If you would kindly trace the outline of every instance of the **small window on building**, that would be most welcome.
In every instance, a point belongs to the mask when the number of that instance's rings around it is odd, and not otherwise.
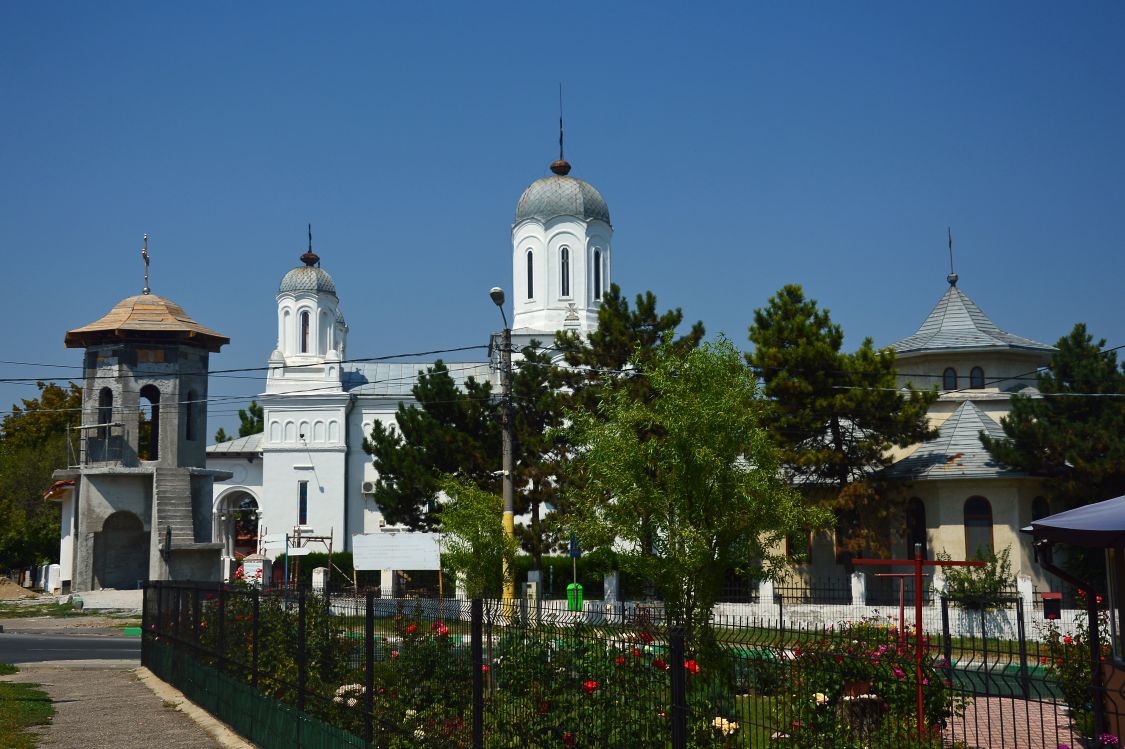
[[[111,423],[113,418],[113,394],[111,389],[107,387],[103,387],[99,392],[97,419],[98,425],[105,425]]]
[[[970,374],[970,388],[975,389],[983,389],[985,378],[983,369],[978,366],[972,368]]]
[[[300,353],[308,353],[309,349],[310,321],[310,316],[308,311],[303,311],[300,316],[300,322],[301,326],[300,335]]]
[[[159,456],[160,408],[160,391],[156,386],[149,384],[141,388],[139,395],[143,400],[147,400],[149,405],[147,417],[142,403],[139,422],[137,450],[140,460],[156,461]]]
[[[602,278],[601,255],[600,250],[595,249],[593,256],[593,274],[594,296],[594,301],[600,301],[602,296]]]
[[[1033,499],[1031,508],[1032,522],[1042,518],[1047,517],[1051,514],[1049,503],[1044,496],[1038,496]]]
[[[563,246],[560,251],[560,296],[567,297],[571,296],[570,285],[570,262],[569,249]]]
[[[298,519],[298,525],[307,525],[307,520],[308,486],[308,481],[299,481],[299,496]]]
[[[975,496],[966,500],[964,507],[964,521],[966,558],[971,558],[975,556],[988,555],[994,553],[993,530],[993,517],[990,503],[985,497]]]
[[[530,300],[534,299],[534,259],[532,250],[528,250],[526,254],[527,274],[527,299]]]
[[[906,557],[913,559],[916,545],[920,545],[923,559],[928,559],[928,539],[925,506],[920,498],[914,497],[907,502],[906,513],[907,532],[906,537],[907,542]]]
[[[957,390],[957,374],[955,369],[951,367],[944,369],[943,378],[943,390]]]

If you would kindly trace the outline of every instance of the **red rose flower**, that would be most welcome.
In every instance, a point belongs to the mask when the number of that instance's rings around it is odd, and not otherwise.
[[[490,668],[489,668],[488,664],[482,664],[481,668],[482,672],[486,673],[489,672]]]
[[[652,664],[656,668],[659,670],[666,670],[667,666],[666,662],[662,659],[655,659]]]
[[[417,628],[416,624],[411,623],[413,624],[408,625],[405,630],[407,633],[411,633],[415,632]]]
[[[588,694],[592,694],[599,686],[599,682],[592,680],[588,680],[583,683],[583,688]]]
[[[632,655],[635,657],[639,657],[641,656],[641,652],[638,648],[633,648],[632,651]]]
[[[692,674],[698,674],[700,670],[698,665],[695,660],[687,660],[684,664],[685,668]]]
[[[574,734],[570,732],[565,732],[563,735],[563,742],[564,746],[570,747],[575,746],[576,740]]]
[[[615,663],[619,665],[621,665],[625,663],[625,659],[626,658],[618,656],[620,657],[615,658]]]

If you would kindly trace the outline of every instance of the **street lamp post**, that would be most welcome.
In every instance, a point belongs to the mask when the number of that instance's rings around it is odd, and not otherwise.
[[[490,291],[490,297],[499,309],[504,323],[504,327],[501,334],[501,345],[502,445],[502,485],[503,507],[502,523],[505,534],[510,537],[514,537],[513,464],[512,447],[513,437],[512,398],[512,352],[511,331],[504,311],[505,293],[500,287],[493,287]],[[515,598],[515,588],[513,576],[505,560],[503,572],[503,598],[510,600]]]

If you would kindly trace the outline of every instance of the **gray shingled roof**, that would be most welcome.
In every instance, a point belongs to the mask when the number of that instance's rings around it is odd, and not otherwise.
[[[350,365],[344,373],[344,388],[350,392],[359,395],[391,397],[412,397],[412,389],[418,378],[432,363],[371,362]],[[445,362],[451,376],[458,387],[462,387],[466,379],[471,376],[478,381],[488,380],[491,375],[489,362]]]
[[[1006,439],[1004,432],[998,423],[978,409],[971,401],[965,401],[943,424],[936,439],[922,444],[915,452],[887,468],[885,475],[896,479],[919,480],[1009,477],[1027,475],[1021,472],[1010,469],[997,462],[980,443],[979,435],[982,431],[995,439]]]
[[[563,175],[553,175],[536,180],[525,190],[518,203],[514,224],[532,218],[545,222],[559,216],[573,216],[586,220],[599,220],[611,224],[608,206],[598,190],[585,181]]]
[[[997,349],[1018,349],[1048,352],[1055,350],[1052,346],[1005,332],[993,323],[974,302],[952,284],[916,333],[893,344],[892,348],[899,354],[932,351]]]
[[[206,450],[208,456],[220,457],[225,456],[232,456],[261,453],[262,449],[261,444],[263,435],[258,433],[225,442],[209,445]]]

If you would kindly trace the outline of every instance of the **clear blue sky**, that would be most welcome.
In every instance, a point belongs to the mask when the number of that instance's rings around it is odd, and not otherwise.
[[[914,332],[947,286],[946,225],[952,225],[959,284],[1002,328],[1051,343],[1081,320],[1112,345],[1125,343],[1121,287],[1125,271],[1125,5],[1119,2],[733,3],[690,8],[684,3],[160,3],[1,3],[0,250],[5,258],[3,359],[76,366],[81,356],[61,346],[65,330],[91,321],[142,287],[141,234],[150,233],[154,292],[177,300],[195,319],[232,337],[212,368],[262,366],[275,342],[275,285],[304,249],[308,221],[325,268],[335,277],[351,330],[349,356],[362,357],[484,342],[499,322],[486,290],[511,283],[510,224],[519,194],[556,156],[557,82],[565,85],[568,160],[607,197],[614,223],[614,279],[630,293],[647,290],[744,346],[753,311],[784,283],[798,282],[842,323],[852,348],[867,334],[882,346]],[[261,382],[214,378],[211,395],[256,394]],[[70,370],[3,364],[0,376],[57,376]],[[0,384],[0,409],[35,392],[32,386]],[[212,406],[211,429],[236,423],[229,406]]]

